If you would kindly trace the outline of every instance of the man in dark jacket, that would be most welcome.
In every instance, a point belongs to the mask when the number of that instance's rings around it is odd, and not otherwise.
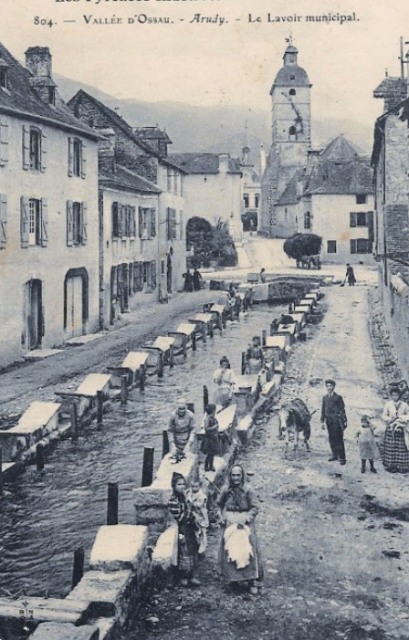
[[[324,382],[328,393],[323,397],[321,413],[321,425],[323,430],[327,427],[332,456],[329,461],[339,460],[341,465],[345,465],[346,461],[344,442],[344,431],[347,426],[347,420],[343,398],[334,391],[336,384],[334,380],[329,379]]]

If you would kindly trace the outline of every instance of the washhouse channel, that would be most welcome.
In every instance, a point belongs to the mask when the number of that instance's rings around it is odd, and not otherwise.
[[[95,422],[83,429],[77,441],[65,439],[47,456],[45,469],[40,473],[31,465],[13,483],[7,484],[4,498],[0,501],[0,596],[25,593],[30,596],[43,596],[64,597],[70,590],[74,550],[81,546],[85,549],[87,562],[97,531],[106,521],[107,482],[117,482],[119,486],[119,523],[134,523],[133,490],[141,484],[143,447],[155,447],[155,469],[160,464],[162,450],[162,435],[178,397],[183,396],[195,404],[198,423],[202,417],[204,383],[208,386],[211,400],[214,390],[212,376],[221,356],[227,355],[235,372],[241,373],[241,355],[254,335],[261,335],[263,329],[268,329],[271,320],[286,308],[279,306],[257,306],[237,322],[227,324],[221,337],[217,330],[213,339],[198,343],[196,352],[189,351],[186,359],[178,355],[173,370],[166,367],[163,379],[159,380],[154,376],[149,377],[143,394],[137,389],[132,390],[125,408],[115,401],[112,411],[104,416],[104,425],[99,431]]]

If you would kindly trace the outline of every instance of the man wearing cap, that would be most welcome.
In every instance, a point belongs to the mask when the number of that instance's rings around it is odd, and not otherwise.
[[[328,432],[329,442],[332,454],[328,461],[338,460],[342,466],[346,463],[346,459],[344,443],[344,431],[347,426],[347,420],[343,398],[334,391],[336,385],[335,381],[331,379],[327,379],[325,383],[327,394],[323,397],[321,413],[321,426],[324,430],[326,425]]]
[[[195,433],[194,414],[187,409],[187,404],[185,399],[181,397],[178,401],[176,410],[170,418],[168,426],[168,433],[171,456],[178,462],[185,457],[185,450],[186,446],[193,443]]]

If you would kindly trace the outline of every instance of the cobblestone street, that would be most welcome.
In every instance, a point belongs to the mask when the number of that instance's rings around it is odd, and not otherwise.
[[[321,324],[311,327],[307,342],[297,344],[288,361],[282,396],[284,400],[297,396],[306,400],[311,412],[319,409],[326,376],[337,379],[337,391],[344,397],[348,419],[346,438],[347,465],[343,468],[336,462],[328,462],[329,447],[326,432],[320,430],[319,411],[313,415],[312,425],[311,454],[301,447],[298,461],[294,460],[291,449],[288,461],[284,459],[282,442],[278,440],[278,421],[274,414],[261,426],[253,443],[240,457],[258,493],[260,504],[257,528],[264,561],[264,587],[258,596],[249,596],[246,591],[232,592],[221,584],[216,573],[218,529],[215,525],[211,532],[208,554],[199,571],[202,587],[189,591],[180,587],[157,594],[145,612],[139,628],[127,636],[127,640],[159,637],[182,640],[193,638],[265,638],[292,640],[330,640],[340,638],[351,640],[383,640],[408,638],[408,570],[409,514],[407,498],[407,476],[386,474],[378,460],[378,474],[361,474],[356,434],[361,414],[368,413],[377,427],[383,403],[383,382],[375,365],[368,328],[369,314],[368,287],[364,285],[351,288],[327,287],[322,304],[327,310]]]

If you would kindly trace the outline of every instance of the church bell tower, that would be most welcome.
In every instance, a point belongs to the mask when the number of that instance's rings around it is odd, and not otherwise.
[[[270,92],[272,103],[272,146],[281,159],[281,165],[293,166],[302,164],[306,162],[311,143],[311,85],[306,71],[298,65],[298,51],[291,39],[284,53],[283,60],[283,66],[277,73]]]

